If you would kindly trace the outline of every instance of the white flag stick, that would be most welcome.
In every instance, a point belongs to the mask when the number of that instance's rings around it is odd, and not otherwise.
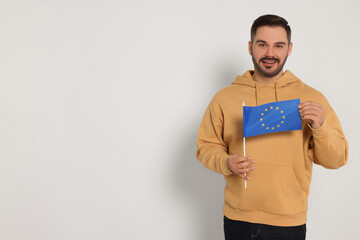
[[[245,137],[243,137],[243,148],[244,158],[246,156],[245,145]],[[247,181],[245,179],[245,190],[247,186]],[[245,106],[245,102],[243,100],[243,106]],[[246,172],[244,175],[246,176]],[[243,118],[244,120],[244,115]]]
[[[245,137],[243,137],[243,144],[244,154],[244,158],[246,156],[245,153]],[[247,181],[245,179],[245,190],[247,186]],[[246,172],[245,175],[246,177]]]

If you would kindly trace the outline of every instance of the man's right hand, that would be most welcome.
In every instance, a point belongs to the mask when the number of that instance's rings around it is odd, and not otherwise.
[[[227,163],[229,168],[232,173],[237,175],[245,179],[245,180],[249,180],[250,178],[245,174],[247,173],[254,170],[255,168],[256,167],[251,164],[254,164],[254,160],[252,159],[248,156],[240,156],[237,154],[233,155],[230,155],[228,159],[227,158]]]

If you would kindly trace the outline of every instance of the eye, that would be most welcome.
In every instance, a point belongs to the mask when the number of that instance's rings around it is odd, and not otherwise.
[[[275,45],[275,48],[283,48],[283,45]]]
[[[262,43],[261,43],[257,46],[262,47],[266,47],[266,44]]]

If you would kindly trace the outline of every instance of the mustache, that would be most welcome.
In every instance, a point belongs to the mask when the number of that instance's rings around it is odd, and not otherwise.
[[[268,60],[272,60],[277,62],[281,62],[280,61],[278,58],[272,57],[263,57],[265,58],[261,58],[260,61]]]

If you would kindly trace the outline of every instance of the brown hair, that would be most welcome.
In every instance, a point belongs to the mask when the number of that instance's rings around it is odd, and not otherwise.
[[[291,29],[287,21],[283,18],[279,16],[275,15],[268,14],[258,17],[253,23],[251,29],[251,41],[253,42],[256,32],[259,27],[266,26],[270,26],[274,27],[276,26],[283,27],[286,31],[289,44],[291,41]]]

